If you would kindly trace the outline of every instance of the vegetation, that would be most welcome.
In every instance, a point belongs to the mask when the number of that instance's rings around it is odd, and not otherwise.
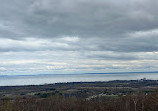
[[[131,95],[115,97],[99,97],[87,100],[88,99],[84,99],[73,97],[64,97],[60,95],[49,96],[45,98],[30,97],[24,98],[26,97],[15,98],[14,100],[7,98],[4,99],[0,101],[0,111],[157,111],[158,109],[158,93],[153,93],[155,94],[145,95],[141,94],[135,95]]]
[[[98,82],[87,82],[67,83],[63,83],[53,84],[34,86],[16,86],[4,87],[0,87],[0,111],[158,111],[158,94],[157,87],[158,83],[157,81],[147,80],[136,80],[132,81],[120,81]]]

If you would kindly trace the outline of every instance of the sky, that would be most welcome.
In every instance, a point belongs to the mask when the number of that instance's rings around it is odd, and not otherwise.
[[[158,71],[158,1],[156,0],[0,0],[0,75],[44,74],[87,73],[94,72],[92,73],[123,72],[148,71]]]

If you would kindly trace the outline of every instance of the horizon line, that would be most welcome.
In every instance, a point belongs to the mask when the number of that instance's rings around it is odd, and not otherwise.
[[[25,74],[14,74],[16,75],[12,74],[14,75],[9,74],[3,75],[5,74],[0,75],[0,77],[5,76],[38,76],[51,75],[71,75],[84,74],[120,74],[133,73],[158,73],[158,71],[142,71],[144,72],[139,71],[136,71],[132,72],[106,72],[98,73],[100,72],[96,73],[91,73],[93,72],[85,73],[70,73],[72,74],[68,73],[63,74],[65,73],[61,74],[63,73],[58,73],[54,74],[56,73],[52,74],[27,74],[29,75]]]

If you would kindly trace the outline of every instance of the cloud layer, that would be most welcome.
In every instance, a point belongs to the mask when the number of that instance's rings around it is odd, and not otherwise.
[[[96,0],[98,1],[90,0],[71,0],[67,1],[63,0],[16,0],[12,1],[8,0],[3,1],[1,0],[0,9],[0,74],[28,74],[51,73],[70,73],[93,72],[105,72],[128,71],[152,71],[157,70],[158,50],[158,14],[157,9],[158,1],[152,0]]]

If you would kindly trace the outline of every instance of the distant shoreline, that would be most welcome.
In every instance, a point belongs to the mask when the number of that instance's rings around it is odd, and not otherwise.
[[[144,81],[149,82],[153,81],[154,82],[158,82],[158,78],[157,80],[148,79],[144,78],[140,79],[136,79],[130,80],[114,80],[100,81],[86,81],[72,82],[63,82],[49,83],[39,84],[25,85],[10,85],[6,86],[8,85],[4,86],[0,86],[0,88],[3,87],[22,87],[37,86],[42,86],[53,85],[57,85],[61,84],[65,85],[70,84],[92,84],[90,83],[94,84],[107,83],[111,82],[109,83],[118,82],[123,82],[138,81]]]
[[[146,72],[113,72],[99,73],[90,73],[92,72],[88,73],[79,73],[73,74],[75,73],[69,74],[60,74],[62,73],[54,74],[30,74],[26,75],[28,74],[21,75],[23,74],[15,75],[17,74],[13,75],[9,74],[3,75],[5,74],[0,75],[0,77],[4,77],[13,76],[43,76],[56,75],[76,75],[89,74],[123,74],[134,73],[132,74],[137,73],[158,73],[158,71],[150,71]]]

